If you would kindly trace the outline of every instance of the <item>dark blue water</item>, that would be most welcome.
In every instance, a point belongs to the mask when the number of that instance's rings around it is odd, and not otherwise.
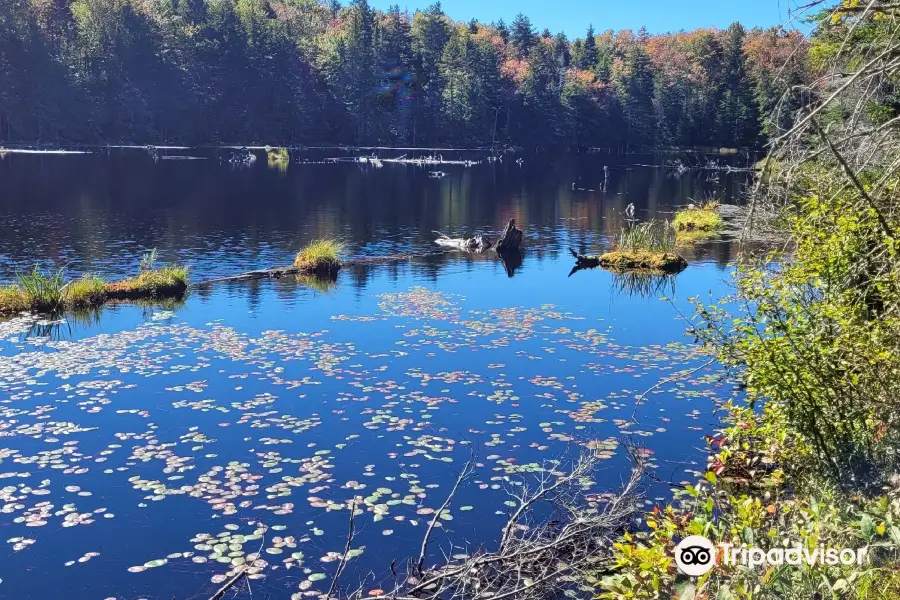
[[[259,572],[231,595],[276,598],[325,592],[346,540],[349,499],[359,500],[354,554],[343,583],[374,588],[392,563],[416,555],[433,510],[440,506],[467,460],[476,461],[475,474],[463,485],[433,542],[431,558],[495,540],[509,508],[507,491],[554,460],[569,461],[588,443],[607,454],[591,494],[615,489],[630,469],[622,445],[629,441],[644,447],[659,478],[680,481],[703,460],[703,435],[716,426],[712,410],[732,392],[711,367],[659,386],[637,407],[634,398],[657,383],[708,361],[684,334],[693,296],[726,294],[732,246],[723,240],[686,251],[691,267],[641,296],[620,277],[598,269],[570,274],[568,247],[600,251],[620,229],[623,207],[633,201],[639,219],[666,218],[678,206],[711,192],[728,201],[740,192],[745,180],[699,172],[675,178],[664,169],[630,166],[662,160],[649,157],[570,157],[531,160],[525,164],[443,168],[449,176],[435,181],[423,170],[392,165],[377,170],[354,165],[292,164],[285,173],[267,168],[264,160],[239,171],[213,160],[154,162],[140,152],[106,157],[7,157],[0,165],[0,258],[5,279],[35,263],[65,265],[72,274],[94,271],[110,278],[134,273],[141,253],[156,246],[162,259],[188,263],[195,280],[289,262],[300,245],[321,235],[341,238],[352,255],[432,251],[433,229],[452,234],[497,231],[511,217],[526,230],[527,252],[513,274],[494,256],[449,255],[343,272],[332,287],[285,280],[215,285],[170,306],[112,306],[97,315],[50,323],[19,319],[0,324],[0,521],[4,536],[0,596],[14,598],[209,598],[233,566],[260,552]],[[607,192],[571,191],[573,180],[599,190],[603,164],[612,165]],[[653,486],[648,502],[665,493],[665,486]]]

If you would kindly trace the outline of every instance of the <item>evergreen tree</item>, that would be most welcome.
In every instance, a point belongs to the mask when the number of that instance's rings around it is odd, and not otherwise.
[[[578,67],[584,70],[592,70],[597,67],[598,59],[598,52],[593,25],[590,25],[587,31]]]
[[[500,37],[504,43],[508,43],[510,38],[509,31],[503,19],[500,19],[495,26],[498,33]]]
[[[511,26],[509,40],[516,52],[518,58],[523,59],[527,57],[535,43],[536,38],[531,21],[528,17],[520,12],[515,18]]]
[[[653,102],[654,86],[650,60],[642,44],[634,44],[627,53],[625,62],[627,71],[623,87],[623,104],[625,123],[627,130],[626,136],[627,145],[635,147],[651,147],[655,146],[656,120]]]
[[[718,142],[727,147],[743,147],[755,144],[759,135],[759,113],[754,101],[751,87],[746,68],[746,59],[743,49],[746,33],[745,29],[738,23],[734,23],[725,31],[725,41],[723,53],[724,62],[724,87],[718,113]]]
[[[571,60],[571,54],[568,41],[564,33],[559,33],[554,39],[554,54],[560,66],[564,69],[570,68]]]

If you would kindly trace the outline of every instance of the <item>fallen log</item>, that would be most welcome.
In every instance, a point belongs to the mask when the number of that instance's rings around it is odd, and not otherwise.
[[[191,288],[201,288],[217,283],[258,280],[263,279],[279,279],[283,277],[295,275],[316,275],[316,269],[288,266],[244,272],[234,275],[210,279],[192,284]],[[368,257],[359,257],[340,262],[339,269],[351,268],[355,267],[406,261],[442,255],[446,252],[431,252],[416,254],[398,254],[386,256]],[[336,276],[336,270],[331,276]]]

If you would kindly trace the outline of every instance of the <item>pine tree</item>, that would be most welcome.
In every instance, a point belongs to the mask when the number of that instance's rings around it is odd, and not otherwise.
[[[569,68],[571,61],[571,55],[569,47],[569,43],[564,33],[559,33],[554,39],[554,54],[561,67],[565,69]]]
[[[724,87],[718,113],[718,143],[728,147],[742,147],[755,144],[759,135],[759,113],[753,98],[753,94],[746,67],[746,57],[743,50],[746,31],[739,23],[733,23],[724,34]]]
[[[627,129],[627,142],[628,146],[645,147],[652,147],[655,143],[656,121],[653,100],[654,84],[650,61],[643,45],[638,43],[633,45],[627,53],[625,62],[627,73],[624,85],[624,92],[623,105],[625,122]]]
[[[585,70],[593,70],[597,67],[598,59],[598,52],[593,25],[590,25],[587,31],[578,68]]]
[[[517,58],[523,59],[527,57],[535,43],[535,35],[532,24],[529,18],[520,12],[515,18],[512,24],[510,34],[510,42],[516,51]]]

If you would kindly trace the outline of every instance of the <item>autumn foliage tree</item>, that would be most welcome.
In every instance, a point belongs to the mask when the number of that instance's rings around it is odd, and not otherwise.
[[[791,85],[808,80],[803,36],[779,29],[745,31],[741,26],[667,35],[587,29],[584,37],[573,39],[538,28],[521,13],[510,23],[453,22],[438,2],[412,14],[395,5],[382,12],[363,0],[344,2],[313,0],[0,0],[0,140],[24,143],[225,143],[397,145],[505,145],[564,148],[602,147],[639,149],[666,146],[755,146],[779,123],[760,120],[782,101]]]

